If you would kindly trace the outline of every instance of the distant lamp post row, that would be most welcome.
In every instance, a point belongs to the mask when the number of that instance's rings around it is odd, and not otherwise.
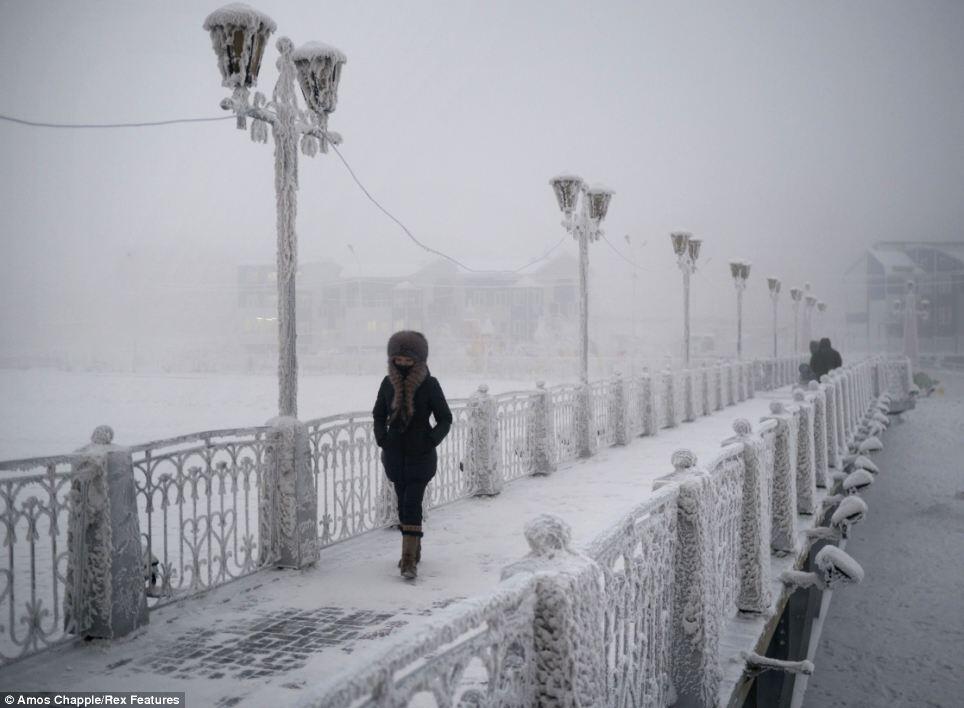
[[[699,257],[702,240],[694,238],[690,233],[679,231],[670,234],[674,252],[677,257],[677,262],[683,276],[684,302],[684,329],[683,333],[684,345],[684,366],[688,368],[690,364],[690,282],[691,276],[696,270],[696,263]]]
[[[580,339],[580,380],[588,383],[588,243],[599,239],[604,234],[600,224],[606,218],[613,191],[601,186],[587,187],[581,177],[573,175],[561,175],[551,179],[550,183],[564,217],[562,225],[579,243],[579,277],[580,297],[579,301]]]
[[[202,25],[210,34],[222,79],[222,86],[233,90],[232,96],[221,101],[221,107],[237,114],[237,129],[246,129],[246,118],[252,117],[251,139],[258,142],[267,142],[267,126],[271,125],[275,146],[275,182],[277,202],[277,270],[279,338],[279,411],[282,416],[297,416],[296,298],[295,277],[297,266],[297,248],[295,228],[298,179],[298,149],[299,137],[302,152],[309,157],[328,151],[328,143],[340,144],[341,136],[327,131],[329,115],[336,109],[341,70],[346,61],[345,55],[333,46],[312,42],[295,49],[290,39],[283,37],[277,41],[279,76],[269,102],[259,91],[250,99],[249,89],[256,86],[265,46],[276,25],[270,17],[243,4],[233,3],[211,13]],[[300,110],[294,89],[297,80],[308,109]]]
[[[743,295],[746,287],[750,272],[751,266],[750,262],[740,261],[731,261],[729,265],[734,282],[737,295],[737,360],[742,359],[742,335],[743,313]]]
[[[772,316],[773,338],[773,358],[776,359],[778,355],[778,305],[779,295],[781,291],[781,282],[778,278],[772,277],[767,277],[769,295],[772,302]]]
[[[813,312],[818,299],[810,292],[811,285],[808,281],[804,287],[804,303],[805,307],[803,321],[803,336],[804,344],[806,347],[813,338]]]

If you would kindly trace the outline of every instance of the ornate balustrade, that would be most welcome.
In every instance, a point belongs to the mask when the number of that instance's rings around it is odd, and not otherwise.
[[[831,433],[834,400],[843,401],[842,421],[865,419],[882,391],[872,385],[872,360],[848,367],[794,395],[794,402],[775,402],[754,433],[751,422],[739,418],[733,425],[737,436],[725,441],[719,455],[702,468],[692,454],[683,450],[673,454],[674,472],[658,482],[652,495],[581,550],[571,548],[569,527],[556,517],[539,517],[525,528],[533,552],[507,569],[495,591],[449,608],[426,628],[397,638],[381,657],[373,657],[371,667],[314,690],[302,706],[377,705],[404,706],[420,692],[431,693],[437,705],[523,706],[575,695],[585,705],[658,706],[676,702],[696,706],[717,706],[722,678],[720,637],[724,624],[738,612],[763,613],[771,611],[771,554],[796,550],[794,522],[819,479],[827,481],[837,441]],[[512,597],[511,608],[524,606],[535,631],[522,642],[490,642],[487,655],[463,647],[470,638],[485,637],[503,610],[494,599]],[[630,405],[627,421],[634,435],[645,429],[646,408],[655,397],[648,375],[625,385]],[[511,680],[491,668],[507,647],[514,647]],[[657,375],[671,390],[677,381],[669,371]],[[476,664],[475,679],[466,687],[467,665]],[[854,443],[853,425],[848,425],[844,448]],[[757,382],[743,382],[743,395],[750,395]],[[790,376],[790,359],[777,369]]]
[[[5,561],[0,568],[0,666],[55,645],[71,637],[73,619],[66,626],[64,613],[68,555],[68,523],[71,515],[81,511],[74,483],[78,478],[75,467],[79,457],[66,455],[0,462],[0,521],[3,527],[3,554]]]
[[[396,521],[394,490],[384,477],[369,412],[324,417],[302,423],[275,419],[265,426],[200,433],[125,448],[106,445],[133,477],[130,505],[138,510],[145,595],[151,608],[205,591],[270,565],[301,567],[316,561],[318,548]],[[531,474],[544,474],[596,447],[623,443],[752,395],[754,390],[795,381],[797,357],[748,364],[730,364],[599,380],[586,387],[573,384],[489,396],[484,386],[470,399],[449,401],[455,422],[438,449],[439,467],[425,497],[429,508],[477,494],[497,494],[504,483]],[[745,578],[750,568],[760,566],[746,539],[766,537],[773,550],[793,551],[793,517],[811,505],[814,487],[829,483],[828,467],[839,470],[841,457],[851,452],[861,418],[874,397],[893,387],[894,397],[911,393],[908,361],[880,358],[836,370],[785,407],[776,402],[771,419],[708,466],[705,476],[714,522],[704,530],[714,549],[704,560],[707,568],[743,568],[735,575],[713,573],[722,584],[713,591],[726,610],[754,603]],[[5,562],[0,568],[0,661],[6,662],[52,645],[76,631],[64,609],[96,606],[87,587],[64,592],[70,576],[67,525],[71,514],[72,486],[83,492],[76,514],[90,513],[93,487],[77,475],[90,466],[91,456],[72,455],[0,463],[0,518],[4,525]],[[649,569],[674,554],[661,540],[671,521],[646,503],[632,524],[606,537],[622,541],[591,547],[606,597],[610,675],[626,666],[626,657],[645,658],[646,671],[667,675],[668,647],[651,644],[672,603],[647,599],[650,625],[628,627],[621,605],[641,593],[666,593]],[[633,682],[633,697],[665,695],[665,680],[651,677]],[[755,532],[744,529],[747,506],[764,489],[769,490],[768,504],[755,517]],[[612,644],[628,635],[650,642],[643,647]],[[612,549],[636,537],[640,549],[618,553]],[[74,567],[85,567],[78,555]]]
[[[185,596],[202,592],[253,572],[270,562],[261,544],[262,483],[268,454],[277,441],[271,427],[255,427],[192,434],[130,447],[136,499],[145,558],[150,566],[148,581],[149,606],[158,607]]]

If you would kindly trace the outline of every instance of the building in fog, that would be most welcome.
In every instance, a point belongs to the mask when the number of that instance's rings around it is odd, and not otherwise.
[[[925,352],[961,352],[964,336],[964,242],[889,241],[877,243],[846,271],[847,301],[846,323],[848,347],[873,351],[898,351],[902,345],[902,323],[893,303],[903,298],[908,280],[916,282],[920,298],[929,300],[928,317],[919,322],[920,349]]]
[[[441,258],[415,269],[374,266],[343,267],[332,260],[300,264],[297,277],[297,318],[299,351],[306,354],[381,352],[389,335],[397,329],[416,329],[468,350],[483,338],[489,347],[506,352],[525,352],[526,348],[550,340],[577,317],[577,263],[571,255],[563,255],[517,274],[501,272],[470,273]],[[274,360],[277,340],[277,297],[274,265],[244,265],[238,267],[237,325],[244,357],[249,364],[263,365]]]

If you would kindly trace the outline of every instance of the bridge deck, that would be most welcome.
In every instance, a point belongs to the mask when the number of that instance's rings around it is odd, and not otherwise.
[[[106,645],[77,643],[27,659],[0,672],[0,684],[15,690],[150,690],[185,691],[191,705],[240,706],[282,705],[297,697],[302,687],[318,684],[353,665],[365,665],[397,628],[418,623],[438,609],[494,586],[503,567],[528,552],[522,529],[527,520],[540,512],[559,515],[572,525],[574,544],[582,546],[651,493],[652,480],[671,471],[670,454],[682,446],[693,450],[704,463],[716,455],[722,440],[732,435],[732,419],[743,416],[754,422],[767,413],[770,400],[789,397],[788,387],[774,392],[757,392],[757,397],[652,437],[637,438],[628,446],[602,449],[590,459],[568,464],[549,477],[527,478],[509,484],[498,497],[462,500],[428,513],[418,580],[413,584],[400,579],[396,565],[400,549],[399,532],[385,528],[322,550],[318,566],[304,571],[266,571],[152,613],[150,625],[138,635]]]

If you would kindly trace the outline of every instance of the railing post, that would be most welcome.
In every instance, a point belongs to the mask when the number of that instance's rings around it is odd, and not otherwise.
[[[672,677],[677,694],[676,706],[687,708],[691,706],[707,707],[717,705],[717,691],[722,678],[719,656],[719,628],[723,620],[722,598],[716,590],[713,521],[713,501],[711,497],[711,482],[708,475],[696,473],[696,456],[689,450],[678,450],[671,455],[674,472],[671,479],[679,484],[677,504],[677,544],[674,562],[673,647]]]
[[[611,384],[610,403],[610,424],[613,428],[614,434],[613,441],[615,445],[625,445],[629,443],[629,436],[627,421],[627,404],[624,381],[621,372],[617,370],[614,374]]]
[[[644,434],[653,436],[658,434],[659,427],[659,422],[657,419],[657,413],[655,389],[655,382],[648,370],[644,370],[640,392],[643,399],[640,404],[644,419],[643,428]]]
[[[577,456],[581,458],[587,458],[593,454],[595,446],[595,432],[593,404],[593,394],[591,384],[585,381],[580,384],[576,394],[575,421],[574,419]]]
[[[476,496],[494,496],[501,492],[504,482],[501,467],[501,453],[495,401],[488,393],[488,384],[481,384],[469,400],[468,415],[468,427],[466,443],[466,462],[468,478]]]
[[[534,626],[536,695],[535,705],[566,707],[606,705],[607,692],[603,603],[598,600],[603,579],[602,571],[594,560],[573,550],[571,546],[571,529],[561,518],[543,513],[526,524],[525,535],[531,551],[526,557],[504,568],[500,577],[504,580],[521,573],[530,573],[537,578],[537,595]]]
[[[675,393],[675,383],[673,374],[671,370],[665,369],[662,374],[664,385],[664,399],[663,403],[667,422],[667,427],[675,427],[677,424],[677,417]]]
[[[685,413],[684,420],[691,423],[695,418],[695,396],[693,376],[693,369],[687,368],[683,370],[684,392],[684,409]]]
[[[78,461],[74,463],[70,494],[73,498],[68,523],[68,553],[64,601],[65,627],[79,636],[108,639],[120,638],[149,622],[146,598],[145,564],[142,549],[131,454],[128,448],[112,444],[114,430],[103,424],[94,430],[89,444],[77,450]]]
[[[813,514],[815,510],[815,497],[816,493],[815,474],[815,464],[813,425],[813,405],[807,401],[806,395],[802,389],[795,389],[794,394],[794,401],[797,409],[795,413],[797,420],[797,462],[796,475],[797,497],[797,512],[801,514]]]
[[[770,584],[771,498],[771,482],[769,470],[765,468],[762,438],[753,434],[751,424],[747,419],[737,418],[732,425],[737,436],[723,442],[724,446],[736,442],[742,443],[743,449],[744,473],[740,539],[739,568],[740,588],[737,603],[739,611],[761,613],[768,611],[771,599]]]
[[[267,421],[266,425],[272,428],[264,473],[261,479],[259,532],[260,540],[260,563],[276,567],[299,569],[310,566],[317,562],[319,555],[317,493],[311,467],[311,457],[307,426],[293,416],[278,416]]]
[[[815,486],[824,488],[828,487],[827,480],[829,463],[828,456],[828,434],[827,425],[828,421],[827,408],[826,386],[815,381],[809,381],[809,389],[813,396],[814,414],[814,425],[813,429],[814,449]]]
[[[710,368],[704,365],[699,369],[700,387],[700,411],[701,415],[706,416],[710,415],[711,409],[709,394],[710,390]]]
[[[555,471],[554,438],[551,405],[551,394],[546,388],[545,382],[541,380],[536,382],[536,393],[530,409],[530,417],[527,428],[529,435],[529,470],[531,475],[548,475]]]
[[[723,364],[717,364],[713,366],[714,372],[714,383],[716,394],[716,403],[715,410],[718,411],[722,410],[726,406],[724,391],[724,383]]]
[[[774,419],[777,423],[775,443],[772,496],[771,548],[776,552],[785,554],[792,553],[796,550],[795,520],[797,512],[796,485],[796,464],[797,458],[795,420],[786,410],[781,402],[774,401],[770,403],[771,415],[760,420]]]

